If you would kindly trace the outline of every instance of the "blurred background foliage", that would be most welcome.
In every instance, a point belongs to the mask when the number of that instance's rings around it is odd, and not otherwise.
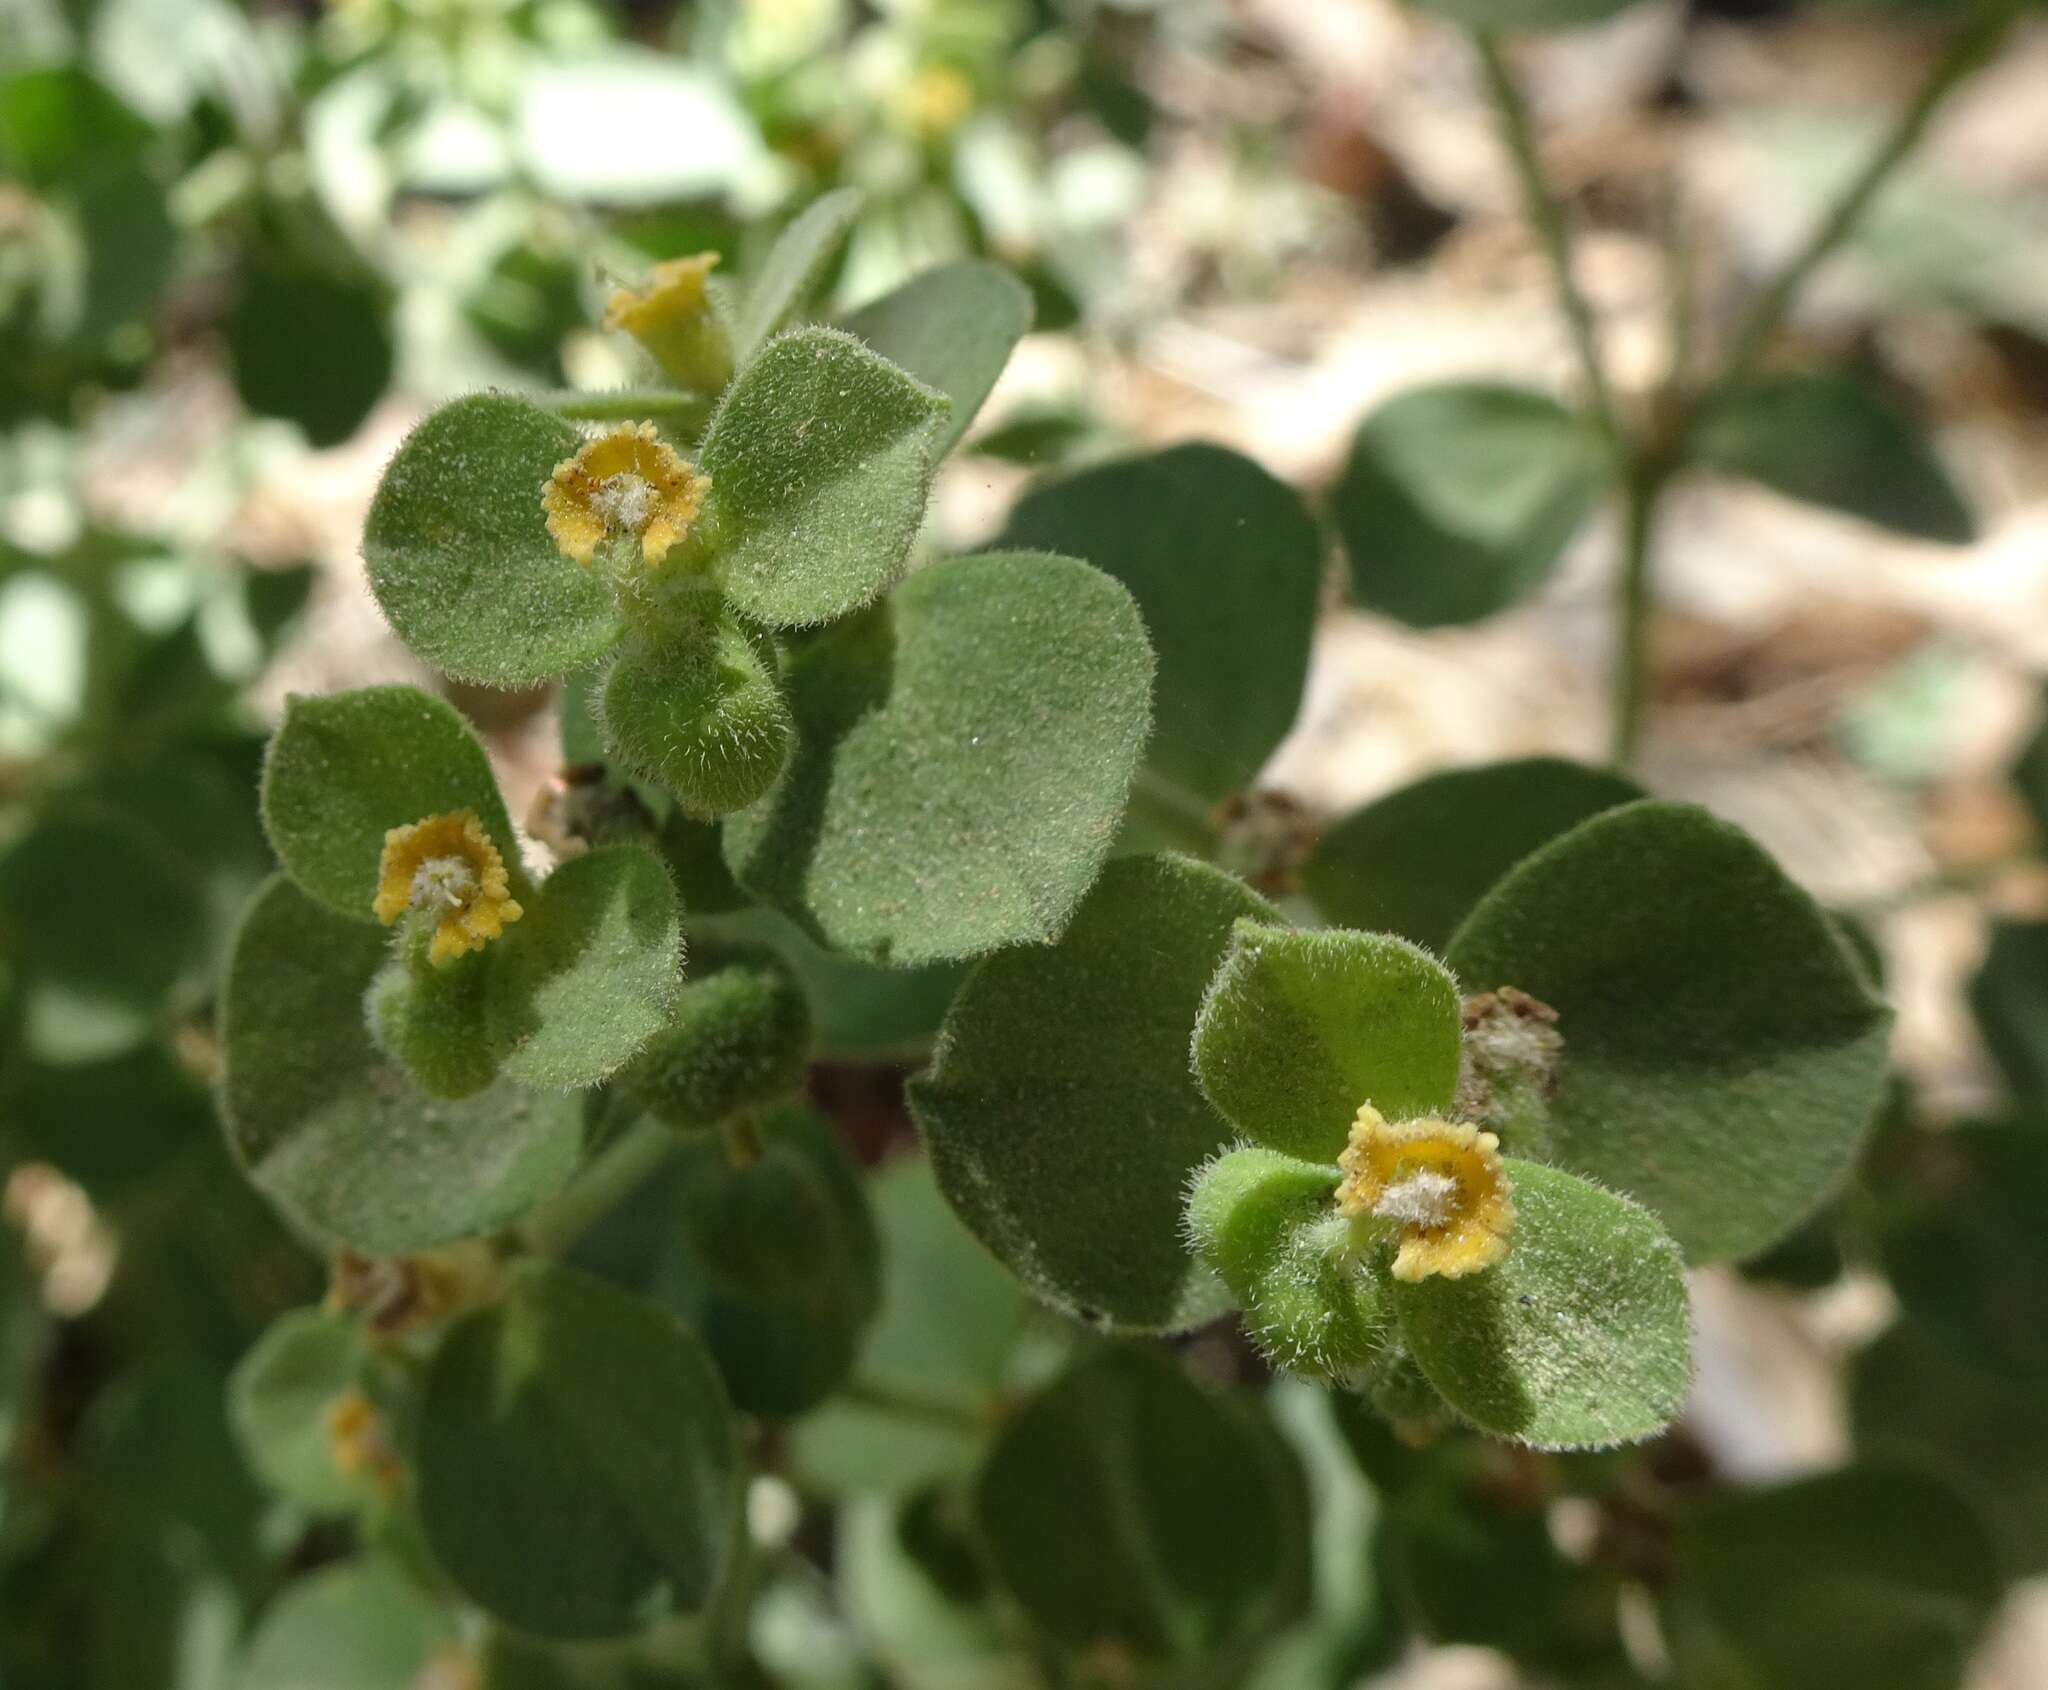
[[[866,195],[832,297],[852,305],[949,256],[992,255],[1031,286],[1039,328],[940,494],[937,544],[985,539],[1032,476],[1123,447],[1219,437],[1320,492],[1373,404],[1426,375],[1558,380],[1567,363],[1458,38],[1384,0],[278,0],[0,0],[0,1152],[9,1170],[0,1240],[0,1680],[12,1690],[405,1690],[710,1683],[649,1644],[630,1660],[451,1633],[421,1589],[381,1571],[420,1559],[402,1509],[355,1518],[258,1487],[262,1433],[228,1423],[229,1378],[261,1333],[326,1279],[233,1167],[212,1118],[210,1009],[231,921],[269,864],[252,805],[258,753],[282,690],[417,676],[369,612],[352,553],[362,505],[401,429],[435,400],[476,386],[605,388],[635,370],[593,326],[611,279],[710,246],[741,274],[797,208],[838,185]],[[1210,1572],[1218,1680],[1283,1690],[1409,1673],[1417,1683],[2028,1686],[2048,1675],[2048,1533],[2048,1370],[2036,1314],[2048,1285],[2048,737],[2030,740],[2048,648],[2048,30],[2023,28],[1794,327],[1930,422],[1983,519],[1982,539],[1942,559],[1752,492],[1702,491],[1676,517],[1645,784],[1734,814],[1870,934],[1903,1014],[1895,1106],[1838,1209],[1740,1275],[1701,1276],[1701,1393],[1688,1423],[1644,1452],[1540,1458],[1454,1434],[1414,1449],[1347,1404],[1263,1379],[1252,1356],[1212,1333],[1186,1346],[1190,1367],[1236,1395],[1180,1414],[1190,1455],[1253,1451],[1276,1475],[1218,1542],[1178,1540],[1170,1485],[1137,1531],[1173,1539]],[[827,1047],[808,1088],[867,1166],[882,1239],[881,1309],[854,1394],[764,1438],[750,1521],[770,1551],[752,1615],[750,1683],[955,1690],[1148,1681],[1152,1634],[1057,1594],[1016,1607],[1050,1548],[977,1536],[965,1494],[995,1415],[1091,1344],[1027,1309],[940,1206],[910,1144],[899,1092],[952,977],[873,982],[799,954]],[[1694,0],[1538,44],[1529,64],[1625,388],[1670,353],[1674,299],[1709,328],[1843,176],[1957,7],[1940,0]],[[1302,830],[1443,764],[1600,746],[1595,631],[1612,537],[1596,528],[1537,599],[1478,628],[1420,635],[1348,609],[1324,616],[1302,724],[1212,847],[1239,868],[1297,861]],[[1174,1388],[1137,1361],[1099,1360],[1032,1404],[981,1484],[1069,1485],[1075,1448],[1133,1437],[1115,1405]],[[461,692],[524,802],[561,762],[546,698]],[[700,1317],[707,1297],[624,1218],[589,1246],[666,1272],[677,1312]],[[1863,1550],[1927,1532],[1931,1548],[1866,1566]]]

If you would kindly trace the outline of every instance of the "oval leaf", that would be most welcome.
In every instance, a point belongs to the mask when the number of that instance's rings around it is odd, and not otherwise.
[[[451,704],[412,687],[390,684],[319,697],[291,696],[266,757],[260,798],[265,829],[284,868],[299,888],[345,916],[371,923],[386,830],[452,811],[473,810],[516,882],[523,880],[518,844],[487,757],[469,726]]]
[[[1461,1039],[1460,997],[1449,973],[1419,948],[1391,936],[1343,931],[1297,932],[1242,919],[1202,1004],[1193,1043],[1194,1068],[1206,1096],[1242,1133],[1273,1150],[1317,1163],[1335,1163],[1360,1105],[1369,1101],[1390,1121],[1447,1111],[1458,1081]]]
[[[731,1415],[715,1369],[700,1343],[670,1316],[583,1273],[534,1262],[514,1271],[502,1303],[464,1318],[445,1337],[428,1374],[418,1439],[420,1517],[438,1561],[464,1593],[511,1626],[551,1638],[591,1638],[637,1631],[668,1614],[702,1610],[718,1585],[730,1555],[740,1491],[739,1461]]]
[[[459,1103],[430,1099],[376,1050],[366,1028],[362,998],[387,953],[380,929],[337,916],[279,875],[257,895],[236,936],[222,1000],[223,1110],[230,1141],[254,1183],[301,1225],[372,1255],[405,1253],[496,1229],[562,1184],[578,1163],[582,1136],[578,1099],[546,1096],[502,1081]]]
[[[1304,1481],[1289,1451],[1246,1408],[1193,1385],[1175,1361],[1148,1351],[1110,1347],[1087,1356],[1012,1419],[992,1451],[975,1487],[975,1513],[997,1574],[1036,1623],[1069,1649],[1190,1662],[1267,1634],[1302,1602],[1307,1567]]]
[[[1458,1279],[1435,1277],[1392,1285],[1403,1333],[1422,1372],[1459,1414],[1485,1431],[1544,1449],[1600,1447],[1652,1437],[1678,1415],[1690,1385],[1688,1306],[1680,1254],[1650,1214],[1559,1169],[1506,1159],[1516,1218],[1512,1247],[1502,1264]]]
[[[631,1058],[667,1025],[681,983],[682,945],[679,911],[666,871],[652,853],[634,846],[610,846],[568,859],[544,883],[525,917],[496,942],[487,979],[486,1018],[505,1076],[525,1085],[564,1090],[596,1084]]]
[[[1371,414],[1360,427],[1333,497],[1333,513],[1349,560],[1352,594],[1361,606],[1420,628],[1468,622],[1496,613],[1541,585],[1600,495],[1608,471],[1599,439],[1579,418],[1542,394],[1499,385],[1461,384],[1425,388],[1401,395]]]
[[[862,208],[862,195],[855,189],[839,189],[819,197],[784,228],[750,283],[735,334],[736,349],[743,355],[798,318],[820,291]]]
[[[377,601],[406,645],[427,662],[456,679],[502,686],[535,684],[587,664],[609,646],[619,629],[615,599],[600,570],[579,566],[558,551],[545,526],[540,493],[556,465],[576,451],[584,438],[564,420],[510,394],[477,394],[457,400],[433,413],[408,436],[386,470],[364,525],[363,550]]]
[[[1009,944],[1046,942],[1060,933],[1108,854],[1146,733],[1151,660],[1138,614],[1123,588],[1086,564],[1050,556],[1006,555],[962,558],[919,571],[878,611],[812,642],[794,657],[785,676],[799,724],[799,748],[775,789],[758,805],[725,820],[726,858],[749,891],[800,920],[830,947],[900,967],[974,956]]]
[[[1917,424],[1878,392],[1851,377],[1816,372],[1783,372],[1754,377],[1715,400],[1686,439],[1687,457],[1696,466],[1753,480],[1791,498],[1833,509],[1915,538],[1961,545],[1975,536],[1970,509]]]
[[[1030,327],[1035,309],[1030,291],[1007,270],[984,260],[965,260],[927,270],[847,316],[841,325],[883,356],[953,403],[951,413],[934,429],[930,449],[934,460],[943,458],[966,432],[1003,370],[1016,343]],[[1074,548],[1048,545],[1044,549],[1070,550]]]
[[[1014,508],[1000,547],[1050,551],[1086,559],[1124,583],[1137,602],[1157,657],[1156,730],[1145,757],[1148,771],[1204,811],[1249,785],[1292,725],[1300,704],[1321,588],[1323,541],[1299,496],[1246,457],[1215,445],[1192,444],[1088,468],[1031,492]]]
[[[1556,1009],[1563,1043],[1563,1082],[1549,1109],[1554,1160],[1628,1193],[1656,1211],[1693,1262],[1744,1259],[1776,1241],[1819,1205],[1847,1173],[1867,1132],[1883,1085],[1890,1014],[1868,989],[1825,914],[1747,835],[1690,806],[1645,802],[1609,810],[1549,845],[1511,872],[1476,909],[1452,942],[1447,960],[1468,992],[1513,985]]]
[[[1232,1130],[1203,1097],[1189,1068],[1188,1044],[1200,1002],[1238,917],[1275,919],[1270,906],[1229,875],[1185,859],[1141,856],[1112,862],[1057,945],[999,954],[971,973],[943,1024],[931,1069],[911,1085],[910,1102],[941,1188],[971,1230],[1038,1296],[1079,1318],[1136,1330],[1191,1326],[1219,1311],[1225,1299],[1209,1274],[1189,1257],[1181,1232],[1181,1200],[1192,1172],[1227,1143]]]
[[[923,520],[933,473],[932,436],[948,411],[948,401],[841,331],[816,327],[790,331],[770,343],[744,365],[710,422],[700,456],[711,481],[710,512],[722,585],[741,611],[775,627],[800,627],[832,620],[873,601],[900,573]]]
[[[406,1690],[431,1681],[437,1661],[447,1671],[460,1659],[453,1618],[393,1566],[365,1561],[330,1567],[291,1584],[268,1611],[250,1639],[234,1684],[237,1690]]]
[[[1398,935],[1440,952],[1462,920],[1501,876],[1544,844],[1601,811],[1645,796],[1638,786],[1619,775],[1559,758],[1539,757],[1437,772],[1387,795],[1336,821],[1321,837],[1303,871],[1303,888],[1323,916],[1334,924]]]

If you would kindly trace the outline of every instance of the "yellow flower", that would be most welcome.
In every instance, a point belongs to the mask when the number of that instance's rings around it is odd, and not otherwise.
[[[645,347],[665,372],[685,386],[706,393],[716,393],[731,376],[732,352],[729,336],[709,298],[707,280],[719,257],[713,252],[656,263],[644,287],[614,289],[607,304],[603,327],[629,333]]]
[[[480,948],[523,914],[522,906],[510,896],[508,876],[502,857],[485,833],[474,811],[464,810],[432,817],[386,832],[374,913],[387,926],[412,909],[437,917],[430,952],[430,960],[438,965]]]
[[[548,531],[559,551],[579,564],[589,564],[599,544],[612,534],[630,534],[638,539],[643,560],[652,568],[685,536],[701,509],[711,484],[658,438],[652,422],[624,426],[588,442],[574,456],[558,464],[540,493]]]
[[[402,1478],[402,1469],[380,1416],[368,1398],[358,1389],[350,1388],[331,1401],[326,1418],[327,1441],[331,1460],[338,1471],[351,1478],[366,1478],[387,1495],[396,1491]]]
[[[1344,1175],[1335,1195],[1339,1213],[1353,1217],[1369,1215],[1400,1225],[1400,1243],[1391,1268],[1395,1277],[1412,1283],[1434,1274],[1454,1279],[1496,1265],[1507,1257],[1515,1216],[1495,1135],[1470,1125],[1428,1118],[1389,1124],[1370,1103],[1360,1107],[1338,1164]]]

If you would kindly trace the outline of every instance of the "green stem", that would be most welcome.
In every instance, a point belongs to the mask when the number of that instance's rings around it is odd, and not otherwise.
[[[1783,324],[1805,283],[1851,234],[1896,168],[1915,150],[1949,93],[1990,60],[2025,0],[1984,0],[1974,17],[1952,37],[1914,96],[1877,148],[1803,244],[1762,290],[1734,335],[1722,382],[1731,385],[1752,371]]]
[[[1569,226],[1544,174],[1527,101],[1508,63],[1496,32],[1476,29],[1472,35],[1481,63],[1488,93],[1499,119],[1527,217],[1545,252],[1557,296],[1568,326],[1595,421],[1617,449],[1623,446],[1624,436],[1601,354],[1595,317],[1576,279]]]
[[[991,1428],[992,1415],[972,1405],[941,1394],[877,1381],[871,1378],[856,1377],[841,1385],[838,1394],[843,1401],[894,1416],[938,1424],[979,1435]]]
[[[594,1223],[645,1182],[681,1144],[677,1132],[650,1118],[629,1128],[581,1171],[571,1184],[534,1210],[516,1233],[520,1248],[535,1254],[557,1255],[565,1251]]]
[[[538,396],[535,402],[568,420],[597,422],[654,420],[662,422],[675,433],[693,438],[703,431],[714,402],[701,394],[662,388],[595,391],[563,390]]]
[[[1626,770],[1634,763],[1639,749],[1648,697],[1648,634],[1653,550],[1657,515],[1666,475],[1654,465],[1639,464],[1623,486],[1623,559],[1614,656],[1611,760],[1616,769]]]

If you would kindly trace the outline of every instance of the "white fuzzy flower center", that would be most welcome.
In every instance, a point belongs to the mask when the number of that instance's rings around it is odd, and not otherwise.
[[[1454,1202],[1459,1190],[1458,1182],[1453,1176],[1431,1169],[1420,1169],[1386,1187],[1372,1209],[1376,1215],[1426,1229],[1442,1227],[1455,1216]]]
[[[591,506],[610,528],[640,532],[651,522],[657,504],[658,492],[654,484],[635,473],[628,471],[610,477],[598,484],[591,494]]]
[[[446,911],[460,907],[474,894],[477,884],[475,873],[467,861],[457,855],[428,858],[417,867],[411,882],[409,900],[411,907]]]

